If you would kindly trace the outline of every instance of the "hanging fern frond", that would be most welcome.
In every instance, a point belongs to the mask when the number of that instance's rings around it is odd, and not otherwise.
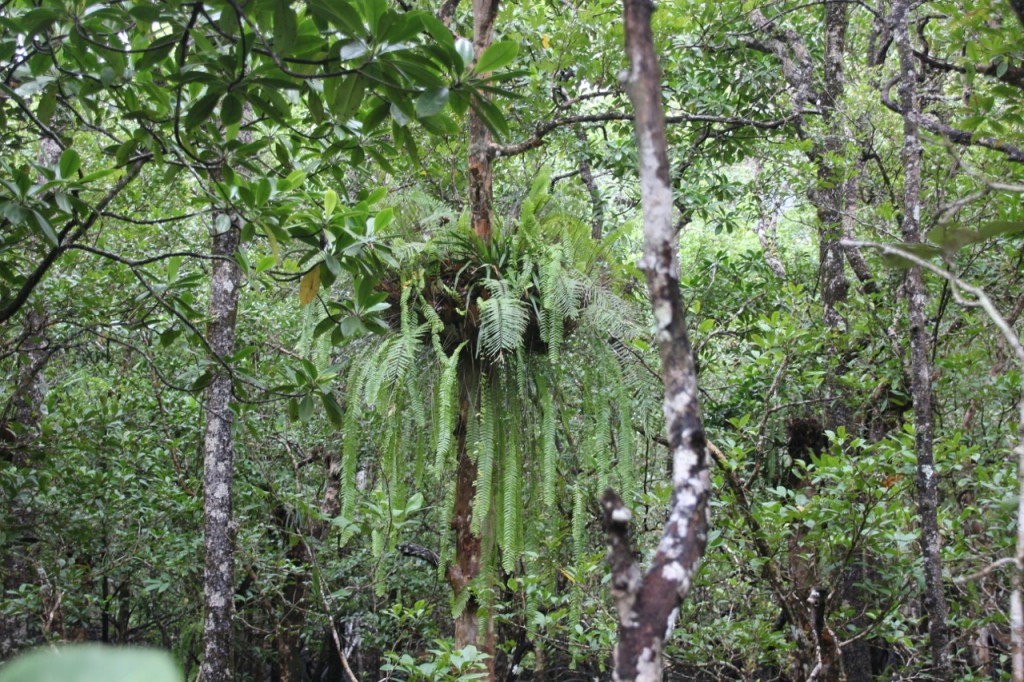
[[[573,488],[572,538],[574,564],[578,567],[581,562],[585,551],[586,543],[586,494],[582,480],[578,479]]]
[[[353,519],[356,495],[356,476],[360,446],[360,418],[362,414],[362,396],[366,365],[365,363],[353,362],[348,375],[342,438],[342,452],[341,493],[342,502],[341,515],[347,519]]]
[[[386,384],[387,364],[384,360],[392,354],[392,348],[401,343],[401,336],[396,336],[387,339],[365,357],[364,362],[366,366],[365,374],[362,383],[362,401],[371,406],[376,406],[381,396],[382,386]]]
[[[624,500],[631,501],[637,489],[636,473],[634,467],[634,436],[632,400],[629,392],[625,387],[625,383],[619,370],[616,385],[616,409],[618,416],[616,435],[616,441],[618,456],[616,471],[618,479],[618,487]],[[615,368],[619,369],[617,363],[612,363]]]
[[[455,350],[450,357],[445,355],[438,343],[434,349],[439,352],[443,367],[440,380],[437,385],[437,397],[438,405],[436,426],[437,430],[436,447],[434,463],[435,476],[440,477],[452,446],[456,419],[459,407],[458,392],[458,373],[459,355],[467,342],[463,341]]]
[[[439,544],[439,558],[437,570],[438,580],[444,580],[447,568],[451,564],[453,548],[453,529],[451,523],[442,523]],[[443,501],[441,505],[441,510],[444,518],[449,519],[454,515],[455,501],[456,477],[449,477],[444,487]]]
[[[544,307],[557,313],[564,318],[575,319],[579,312],[580,292],[580,284],[571,273],[563,264],[563,254],[560,247],[555,246],[549,253],[541,272],[541,283]]]
[[[521,502],[522,484],[522,464],[520,460],[519,444],[517,436],[517,429],[506,420],[506,433],[508,440],[502,450],[502,515],[503,519],[502,538],[502,566],[506,572],[512,573],[521,548],[521,527],[523,511]]]
[[[486,380],[485,388],[481,393],[481,402],[478,441],[476,446],[477,458],[477,472],[476,491],[473,507],[471,531],[479,536],[482,522],[490,511],[491,505],[493,478],[499,439],[498,426],[499,416],[496,408],[494,382]]]
[[[529,321],[528,308],[522,299],[511,291],[506,280],[486,279],[483,283],[491,297],[487,299],[478,298],[480,313],[479,342],[480,349],[484,354],[494,357],[500,357],[505,353],[514,351],[521,346]]]
[[[547,380],[542,374],[537,374],[537,386],[541,404],[542,418],[542,495],[545,505],[550,508],[554,506],[557,483],[557,462],[558,456],[556,440],[556,417],[553,396]]]
[[[295,353],[301,357],[306,357],[309,352],[313,336],[313,332],[319,320],[317,318],[317,306],[308,305],[302,307],[299,338],[295,347]]]
[[[451,614],[453,618],[459,618],[465,611],[472,595],[472,590],[470,585],[466,585],[458,594],[454,595],[451,607]]]
[[[603,491],[609,487],[611,470],[611,410],[607,401],[602,401],[600,412],[597,417],[596,426],[593,437],[593,450],[597,472],[597,489]]]

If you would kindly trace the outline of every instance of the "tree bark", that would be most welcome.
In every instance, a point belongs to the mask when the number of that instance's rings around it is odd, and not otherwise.
[[[844,191],[843,149],[846,137],[841,125],[834,117],[836,106],[844,91],[843,62],[848,21],[846,4],[841,2],[825,3],[825,24],[824,85],[819,109],[828,128],[823,146],[811,152],[818,169],[818,186],[813,193],[812,200],[815,205],[819,222],[819,256],[821,289],[826,327],[834,331],[846,326],[838,307],[847,300],[848,284],[844,269],[844,255],[839,243],[844,236],[842,223]]]
[[[468,451],[467,435],[469,420],[473,419],[480,381],[479,370],[468,352],[460,357],[459,400],[459,409],[456,427],[456,443],[458,459],[454,510],[451,522],[456,545],[455,563],[447,569],[447,579],[457,599],[479,573],[482,554],[481,538],[474,535],[471,529],[473,506],[478,467]],[[484,627],[485,635],[482,642],[480,635],[479,604],[472,595],[455,620],[455,644],[458,649],[474,644],[492,655],[492,660],[488,668],[493,678],[493,626],[489,623]],[[487,651],[488,639],[491,646]]]
[[[492,166],[491,134],[483,119],[475,110],[475,106],[471,106],[469,113],[469,147],[468,164],[471,222],[474,232],[486,243],[490,242],[492,234],[493,175]],[[494,26],[499,6],[499,0],[473,0],[474,35],[473,40],[476,59],[490,46],[493,38]]]
[[[573,132],[581,146],[578,152],[578,166],[581,179],[589,195],[592,209],[591,226],[591,236],[596,242],[602,239],[604,231],[604,208],[602,199],[587,156],[589,142],[586,132],[582,126],[576,126]]]
[[[615,492],[607,490],[602,500],[610,542],[609,557],[613,571],[612,590],[620,618],[615,656],[615,681],[661,682],[664,644],[672,632],[683,599],[688,592],[707,542],[710,483],[707,446],[699,408],[696,370],[690,346],[679,285],[678,240],[671,220],[673,207],[659,71],[651,26],[652,3],[647,0],[624,0],[626,49],[631,67],[622,79],[634,107],[645,237],[642,267],[645,272],[654,315],[665,386],[664,408],[669,446],[673,458],[672,473],[673,492],[669,517],[652,564],[642,577],[629,545],[628,524],[632,515]]]
[[[934,463],[932,421],[933,417],[928,334],[926,316],[927,295],[921,268],[915,265],[908,270],[904,283],[908,312],[911,358],[911,387],[913,403],[917,464],[916,481],[921,532],[920,544],[924,563],[925,583],[924,603],[927,613],[933,673],[938,679],[952,679],[952,670],[948,651],[947,606],[943,584],[940,547],[941,543],[937,517],[938,498],[937,479]],[[916,86],[915,60],[908,27],[911,0],[897,0],[893,7],[891,24],[894,28],[894,37],[899,56],[899,86],[904,127],[902,162],[904,173],[904,201],[902,223],[902,235],[906,243],[920,243],[921,189],[921,159],[922,151],[919,135],[920,104]]]
[[[480,380],[479,369],[468,351],[459,361],[460,408],[456,427],[457,463],[454,510],[451,522],[456,544],[454,564],[448,567],[447,579],[457,601],[479,572],[482,558],[482,542],[472,531],[472,514],[478,467],[468,451],[466,439],[469,420],[474,417],[471,407],[475,402]],[[486,245],[492,240],[492,211],[493,185],[491,135],[482,118],[476,113],[474,104],[469,111],[469,147],[468,160],[469,198],[472,230]],[[455,646],[460,649],[473,644],[488,657],[484,680],[495,680],[495,641],[493,619],[489,613],[481,631],[478,602],[471,595],[455,620]],[[492,42],[500,0],[473,0],[474,50],[477,59]]]
[[[232,627],[234,584],[234,524],[232,516],[233,472],[233,445],[232,378],[229,372],[215,360],[211,360],[214,375],[206,390],[206,420],[204,440],[204,536],[205,558],[204,589],[204,656],[200,674],[204,682],[228,682],[233,679],[232,644]],[[234,352],[241,271],[233,259],[240,245],[241,216],[228,211],[229,227],[218,233],[216,215],[211,228],[213,265],[208,312],[207,338],[211,350],[222,362]]]

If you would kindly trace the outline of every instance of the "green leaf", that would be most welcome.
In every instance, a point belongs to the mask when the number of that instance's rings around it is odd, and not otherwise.
[[[241,99],[234,93],[228,93],[224,98],[221,107],[221,120],[226,127],[241,122],[243,111],[243,105]]]
[[[346,61],[358,59],[369,53],[369,46],[363,39],[356,39],[342,44],[340,48],[339,56],[342,61]]]
[[[332,23],[345,31],[350,35],[358,35],[366,31],[362,25],[355,10],[347,0],[309,0],[310,12]]]
[[[207,120],[214,110],[220,98],[222,93],[218,91],[209,92],[198,100],[189,110],[185,119],[185,127],[190,130],[195,128]]]
[[[331,393],[321,393],[320,395],[323,406],[330,422],[334,427],[341,428],[344,421],[344,412],[334,397]]]
[[[79,169],[81,165],[81,159],[78,153],[73,148],[68,148],[60,155],[59,166],[60,177],[63,179],[71,178]]]
[[[444,109],[449,99],[449,89],[446,87],[435,87],[425,91],[416,99],[415,108],[417,117],[424,118],[435,115]]]
[[[499,69],[511,63],[518,53],[518,43],[511,41],[502,41],[493,44],[487,48],[477,61],[473,69],[477,74],[482,74]]]
[[[57,91],[56,87],[48,87],[45,91],[38,104],[36,110],[36,115],[44,124],[48,124],[51,120],[56,108],[57,102]]]
[[[302,422],[306,422],[311,418],[313,411],[313,403],[311,394],[307,394],[299,401],[298,408],[298,419]]]
[[[337,120],[344,122],[350,119],[357,111],[365,93],[366,81],[358,74],[349,74],[339,86],[334,99],[332,111]]]
[[[59,647],[55,650],[40,649],[18,657],[0,669],[0,682],[45,682],[51,680],[65,682],[177,682],[183,679],[171,656],[165,652],[135,648],[119,648],[90,644]]]
[[[33,210],[32,215],[36,224],[46,240],[52,246],[57,247],[59,243],[58,237],[46,217],[37,211]]]
[[[314,90],[309,90],[307,96],[308,107],[310,115],[314,123],[318,124],[322,122],[324,118],[324,113],[323,103],[319,95]]]
[[[494,135],[499,138],[503,138],[507,136],[509,132],[508,124],[503,114],[499,108],[490,101],[485,98],[479,97],[472,100],[471,105],[475,111]]]
[[[288,0],[280,0],[274,3],[273,47],[276,53],[281,54],[290,51],[294,44],[297,32],[296,16]]]
[[[412,120],[410,116],[406,114],[397,102],[392,102],[390,112],[394,122],[401,127],[407,126]]]
[[[339,198],[337,193],[334,189],[329,189],[325,192],[324,199],[324,216],[329,219],[333,213],[338,203]]]
[[[452,36],[451,30],[447,27],[431,13],[424,12],[420,17],[423,27],[434,39],[438,43],[443,47],[454,50],[454,39]]]

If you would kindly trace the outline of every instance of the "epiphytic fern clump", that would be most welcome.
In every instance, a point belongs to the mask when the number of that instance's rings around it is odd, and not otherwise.
[[[597,482],[629,491],[638,489],[633,458],[635,420],[646,421],[630,408],[635,386],[627,382],[629,356],[620,348],[646,333],[646,327],[633,323],[630,306],[598,280],[609,280],[600,258],[608,243],[592,239],[589,225],[562,213],[549,196],[550,174],[544,171],[535,179],[515,218],[497,226],[487,243],[473,234],[466,217],[458,218],[438,202],[417,193],[405,196],[396,207],[391,251],[400,265],[379,281],[391,307],[384,317],[395,333],[367,346],[349,371],[345,427],[345,510],[354,508],[356,458],[371,456],[379,465],[394,509],[403,507],[405,491],[426,486],[425,475],[444,496],[442,508],[453,514],[454,476],[461,454],[472,459],[476,473],[471,530],[483,543],[482,569],[471,587],[481,608],[490,608],[494,593],[492,580],[499,569],[513,574],[519,561],[538,556],[539,534],[527,531],[537,524],[529,515],[555,509],[567,499],[557,492],[570,485],[573,514],[587,513],[579,502],[598,494]],[[442,571],[452,552],[451,528],[443,524],[439,552]],[[573,521],[576,531],[586,524],[582,518]],[[465,606],[466,593],[454,609]]]

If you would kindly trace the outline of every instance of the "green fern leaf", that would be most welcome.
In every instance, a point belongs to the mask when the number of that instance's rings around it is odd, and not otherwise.
[[[483,519],[490,513],[494,469],[496,457],[497,433],[497,425],[498,417],[492,389],[489,385],[482,393],[481,400],[479,434],[477,446],[477,478],[471,526],[472,533],[479,536]]]
[[[480,313],[479,341],[481,350],[488,356],[499,357],[508,352],[514,351],[522,345],[529,320],[526,304],[511,292],[505,280],[488,279],[483,282],[492,297],[488,299],[478,298]]]

